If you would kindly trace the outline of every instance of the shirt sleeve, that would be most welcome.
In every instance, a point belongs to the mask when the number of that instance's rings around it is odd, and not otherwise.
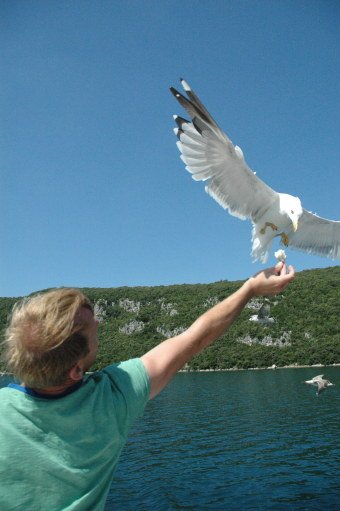
[[[150,380],[143,363],[139,358],[136,358],[106,367],[102,372],[108,376],[115,390],[123,400],[126,408],[127,419],[130,424],[142,414],[149,399],[150,393]]]

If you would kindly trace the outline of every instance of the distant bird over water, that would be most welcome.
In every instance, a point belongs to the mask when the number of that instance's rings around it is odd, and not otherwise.
[[[328,380],[324,379],[324,375],[319,375],[314,377],[310,380],[305,381],[306,384],[313,385],[318,387],[316,394],[318,395],[329,386],[333,386],[335,385]]]
[[[252,223],[252,249],[251,254],[254,260],[267,261],[273,238],[279,236],[283,244],[292,248],[340,260],[340,221],[327,220],[303,209],[299,198],[283,193],[276,192],[255,175],[246,163],[242,150],[233,144],[227,136],[218,126],[205,107],[187,83],[181,79],[182,86],[187,94],[187,98],[171,86],[171,91],[180,104],[189,114],[191,121],[178,116],[174,116],[177,126],[175,132],[179,140],[177,144],[184,162],[193,179],[199,181],[207,181],[206,191],[225,209],[231,214],[241,219],[250,219]]]

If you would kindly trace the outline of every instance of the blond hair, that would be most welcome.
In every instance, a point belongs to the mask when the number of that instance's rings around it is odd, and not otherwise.
[[[28,386],[38,388],[61,385],[66,381],[69,369],[89,353],[88,341],[83,331],[87,325],[82,314],[78,314],[82,306],[93,311],[91,303],[85,295],[76,289],[64,288],[43,293],[24,299],[16,304],[13,309],[9,325],[6,331],[4,343],[5,347],[4,358],[8,370]]]

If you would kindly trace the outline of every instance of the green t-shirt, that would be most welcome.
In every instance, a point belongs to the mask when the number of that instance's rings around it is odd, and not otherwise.
[[[41,511],[96,511],[103,510],[116,465],[132,424],[137,417],[141,415],[149,398],[150,382],[143,364],[140,359],[135,359],[110,366],[85,378],[81,386],[67,395],[54,399],[39,397],[25,393],[19,386],[6,387],[0,390],[0,510]]]

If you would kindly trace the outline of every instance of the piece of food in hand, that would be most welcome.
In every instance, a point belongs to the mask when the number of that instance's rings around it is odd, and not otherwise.
[[[286,255],[284,250],[280,249],[281,250],[276,251],[274,255],[278,262],[285,262],[286,258]]]

